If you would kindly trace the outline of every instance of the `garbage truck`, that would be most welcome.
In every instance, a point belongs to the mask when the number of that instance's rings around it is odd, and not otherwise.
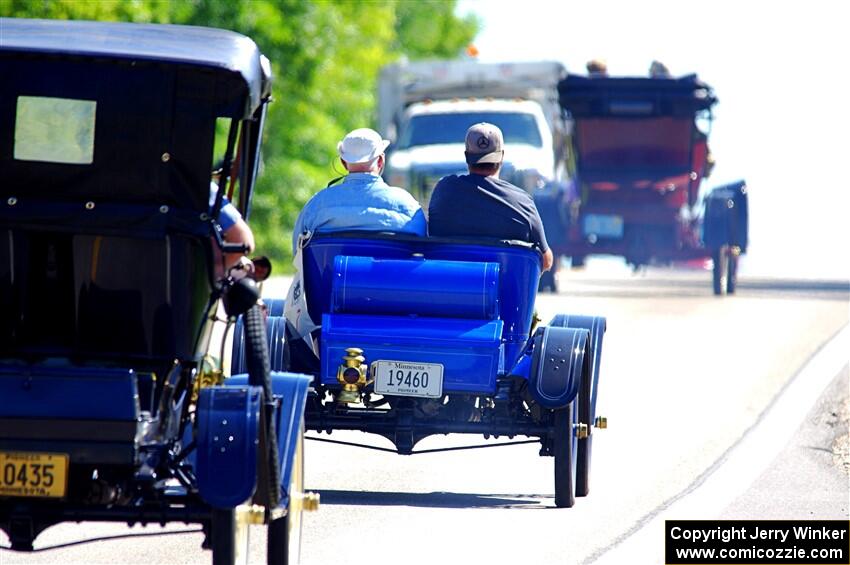
[[[565,129],[562,109],[558,102],[557,84],[567,75],[562,63],[549,61],[498,63],[482,63],[474,60],[442,61],[396,62],[383,67],[379,80],[379,130],[392,141],[384,176],[388,183],[408,189],[426,209],[431,192],[439,179],[450,174],[465,173],[464,143],[467,127],[479,122],[490,122],[502,128],[506,143],[505,158],[501,178],[531,191],[566,175]]]

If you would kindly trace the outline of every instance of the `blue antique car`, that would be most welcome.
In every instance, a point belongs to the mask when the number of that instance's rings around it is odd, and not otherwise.
[[[385,436],[400,454],[414,454],[416,443],[429,435],[455,433],[511,438],[524,435],[541,444],[540,455],[553,456],[555,504],[559,507],[572,507],[576,496],[588,495],[593,427],[606,427],[606,418],[596,416],[596,400],[605,318],[559,315],[544,326],[536,326],[534,306],[541,266],[540,250],[521,242],[420,237],[391,233],[334,232],[313,234],[300,250],[303,266],[300,292],[306,297],[308,317],[322,326],[311,334],[318,359],[297,355],[292,326],[281,332],[284,319],[277,317],[273,348],[281,349],[283,332],[292,343],[276,358],[283,368],[311,373],[314,379],[306,410],[306,428],[313,431],[357,430]]]
[[[268,564],[294,561],[300,509],[317,502],[300,492],[303,409],[310,378],[270,370],[264,316],[255,283],[242,269],[225,268],[221,256],[245,251],[243,244],[223,242],[218,219],[225,195],[247,216],[258,163],[264,116],[270,97],[270,67],[251,39],[223,30],[177,26],[0,19],[0,194],[0,525],[14,551],[30,551],[40,532],[60,522],[109,521],[132,523],[201,523],[215,564],[246,561],[248,524],[268,524]],[[245,322],[232,371],[223,358],[224,338],[239,316]],[[224,162],[218,184],[211,186],[213,162]]]

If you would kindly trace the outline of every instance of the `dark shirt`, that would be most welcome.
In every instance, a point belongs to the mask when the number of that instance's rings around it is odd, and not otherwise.
[[[485,237],[524,241],[536,244],[544,254],[549,248],[538,211],[530,194],[508,182],[497,178],[474,174],[462,175],[450,175],[441,179],[436,186],[430,199],[428,223],[430,236]]]

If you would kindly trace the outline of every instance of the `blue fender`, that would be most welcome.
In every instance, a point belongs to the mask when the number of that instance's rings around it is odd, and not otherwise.
[[[257,451],[262,390],[259,386],[216,386],[203,388],[199,392],[196,471],[199,491],[204,501],[217,508],[232,508],[248,500],[253,494],[256,487],[257,467]]]
[[[275,396],[280,396],[282,401],[277,421],[279,459],[281,467],[281,499],[280,507],[286,507],[290,495],[288,491],[293,469],[292,465],[299,437],[302,432],[302,424],[304,416],[307,393],[314,377],[307,375],[278,372],[272,372],[272,385]]]
[[[592,424],[595,419],[596,413],[597,388],[599,380],[603,340],[607,327],[607,321],[605,317],[591,316],[582,316],[559,314],[552,319],[548,326],[585,329],[589,331],[590,337],[589,347],[591,388],[590,401],[590,420],[587,424]]]
[[[309,386],[313,379],[312,376],[292,373],[277,372],[271,372],[273,394],[281,400],[280,409],[277,414],[276,427],[278,437],[279,463],[281,467],[280,483],[281,487],[281,507],[285,507],[288,502],[288,490],[292,474],[292,465],[304,415],[305,403]],[[228,386],[242,387],[248,384],[248,375],[233,375],[224,382]]]
[[[537,330],[532,338],[533,348],[529,377],[529,391],[533,399],[543,407],[555,409],[565,407],[577,396],[581,380],[589,377],[587,365],[589,358],[588,344],[589,340],[589,332],[584,329],[546,326]]]
[[[707,195],[704,202],[703,225],[703,243],[707,248],[716,249],[724,245],[731,245],[738,246],[742,252],[746,252],[748,241],[748,206],[747,187],[745,181],[739,181],[734,183],[716,187]]]

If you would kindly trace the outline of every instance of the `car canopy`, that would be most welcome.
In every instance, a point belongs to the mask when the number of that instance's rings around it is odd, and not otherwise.
[[[183,210],[207,210],[217,118],[248,119],[255,115],[270,93],[270,69],[252,39],[226,30],[184,26],[1,18],[0,27],[0,137],[0,193],[5,201],[39,200],[53,202],[81,201],[168,205]]]
[[[707,134],[698,130],[695,118],[710,115],[711,108],[717,101],[712,89],[694,75],[677,78],[613,77],[589,77],[571,74],[559,83],[559,97],[561,105],[574,122],[573,139],[579,176],[585,181],[608,181],[612,187],[619,183],[652,182],[668,186],[676,177],[683,176],[685,184],[692,172],[699,175],[705,159]]]

